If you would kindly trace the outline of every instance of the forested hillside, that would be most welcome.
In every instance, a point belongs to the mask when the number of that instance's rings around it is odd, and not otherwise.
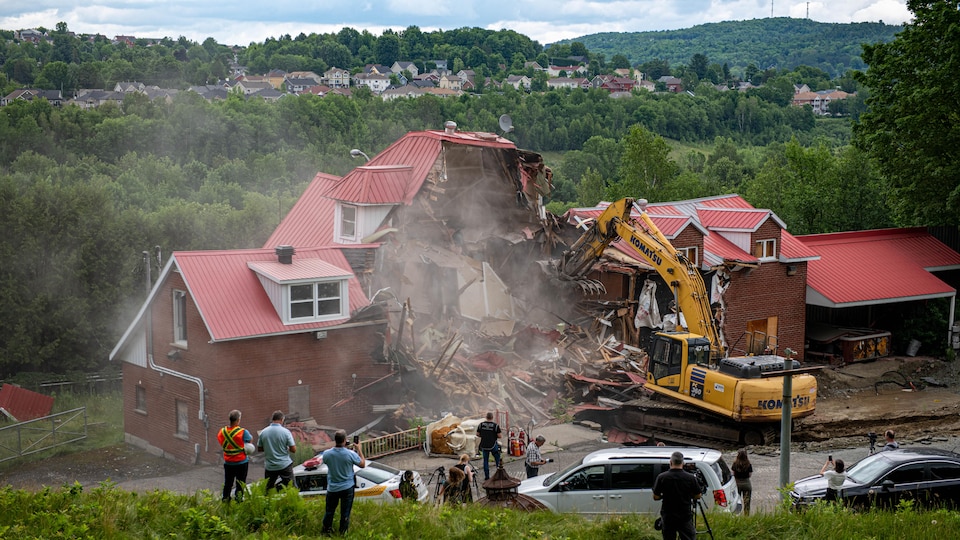
[[[903,27],[878,23],[859,23],[845,24],[816,22],[808,19],[785,18],[781,17],[705,24],[681,30],[620,33],[611,32],[591,34],[561,43],[582,42],[592,53],[603,54],[609,59],[621,53],[634,65],[656,60],[666,60],[670,65],[687,64],[695,54],[706,55],[711,62],[728,65],[733,73],[743,75],[751,65],[760,70],[771,68],[791,70],[802,65],[820,69],[834,77],[839,77],[848,70],[863,70],[866,66],[861,58],[863,43],[890,42]]]

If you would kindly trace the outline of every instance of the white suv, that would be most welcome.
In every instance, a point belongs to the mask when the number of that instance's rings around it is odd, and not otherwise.
[[[623,447],[600,450],[589,454],[560,472],[524,480],[518,488],[519,493],[535,498],[554,512],[569,512],[585,514],[624,514],[629,513],[658,514],[661,502],[653,500],[652,489],[656,476],[669,468],[670,454],[679,450],[684,456],[686,470],[696,474],[703,493],[702,501],[707,509],[739,513],[743,504],[731,472],[719,451],[705,448],[673,447]]]

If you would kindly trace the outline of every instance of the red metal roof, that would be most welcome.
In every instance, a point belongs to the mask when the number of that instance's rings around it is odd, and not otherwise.
[[[452,131],[423,131],[408,133],[371,159],[363,168],[371,170],[376,167],[397,166],[409,166],[411,170],[410,176],[406,178],[395,176],[388,179],[398,185],[379,188],[385,198],[395,197],[397,193],[403,193],[403,204],[410,204],[436,162],[441,156],[444,142],[466,145],[506,149],[516,149],[515,143],[494,134]],[[353,171],[343,178],[355,178]],[[357,173],[356,180],[360,179],[362,173]]]
[[[717,208],[730,208],[753,209],[753,206],[739,195],[737,194],[728,194],[719,196],[703,198],[703,199],[696,200],[696,204],[706,207]]]
[[[769,210],[747,209],[733,209],[727,208],[711,209],[702,207],[697,210],[698,219],[706,228],[714,230],[725,230],[754,231],[773,214]]]
[[[784,230],[781,233],[781,241],[780,254],[781,258],[784,262],[788,262],[804,260],[813,260],[819,257],[819,253],[806,245],[788,232]]]
[[[325,192],[341,178],[319,172],[314,178],[283,220],[264,244],[264,248],[273,248],[279,245],[291,245],[298,249],[307,247],[326,246],[334,243],[334,220],[336,201],[324,196]]]
[[[366,164],[355,169],[342,178],[322,173],[317,175],[264,245],[265,249],[281,245],[291,245],[298,248],[334,245],[334,218],[337,200],[359,204],[410,204],[436,162],[442,155],[444,142],[493,148],[516,149],[514,143],[490,133],[424,131],[408,133],[375,156]]]
[[[190,296],[197,306],[213,341],[219,341],[298,332],[342,324],[346,319],[290,325],[284,325],[254,271],[247,265],[276,262],[276,255],[273,250],[246,250],[173,252],[172,263],[180,272],[187,285]],[[349,309],[351,313],[369,303],[358,281],[350,272],[350,266],[339,249],[331,247],[297,249],[293,259],[296,263],[317,264],[321,263],[338,268],[340,275],[351,274],[348,284]],[[309,259],[320,259],[312,263]]]
[[[0,387],[0,407],[20,422],[48,416],[52,409],[55,398],[6,383]]]
[[[704,249],[708,266],[715,266],[723,263],[724,260],[729,261],[751,263],[759,263],[758,259],[740,248],[718,233],[713,233],[704,237]]]
[[[422,182],[414,182],[413,173],[413,167],[409,165],[369,165],[356,168],[345,176],[340,182],[328,189],[324,196],[341,201],[346,201],[357,204],[371,204],[376,205],[409,203]],[[417,185],[417,189],[411,189],[412,185]]]
[[[919,299],[954,296],[955,290],[932,274],[930,270],[960,269],[960,255],[920,228],[863,231],[800,236],[796,239],[820,254],[821,259],[809,262],[807,282],[809,287],[822,298],[808,296],[808,303],[836,307],[877,304]]]
[[[256,272],[270,277],[278,282],[282,282],[312,279],[337,278],[347,277],[351,275],[351,271],[332,265],[321,259],[306,258],[294,258],[289,264],[281,263],[276,260],[260,262],[262,261],[249,262],[247,266]]]

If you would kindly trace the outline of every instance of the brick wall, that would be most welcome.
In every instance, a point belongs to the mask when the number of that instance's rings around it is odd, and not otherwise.
[[[188,297],[187,307],[188,345],[186,349],[173,346],[173,289],[186,290],[178,274],[172,274],[160,290],[151,310],[153,318],[153,352],[155,365],[202,379],[204,389],[204,406],[207,423],[200,419],[200,388],[196,382],[125,363],[123,369],[125,432],[129,441],[180,461],[216,463],[221,456],[216,437],[217,430],[226,424],[229,411],[235,408],[243,412],[242,425],[255,432],[267,425],[274,410],[282,410],[289,415],[291,389],[308,395],[309,413],[319,424],[354,429],[374,419],[369,403],[383,403],[395,389],[392,380],[387,380],[338,407],[333,405],[354,395],[352,391],[387,375],[391,367],[372,361],[372,352],[383,344],[384,323],[373,323],[342,329],[327,329],[326,339],[317,339],[314,332],[224,342],[212,344],[195,305]],[[184,437],[177,434],[176,400],[187,404],[188,435]],[[136,411],[136,389],[139,384],[145,390],[147,399],[146,413]],[[179,350],[180,359],[168,359],[167,352]]]
[[[786,265],[778,262],[765,262],[758,268],[749,271],[743,270],[732,273],[730,286],[724,296],[726,307],[725,327],[724,332],[729,346],[741,351],[731,350],[730,355],[741,355],[745,345],[742,335],[747,328],[747,321],[773,317],[777,317],[778,323],[777,333],[779,340],[778,353],[782,353],[788,347],[799,353],[795,358],[802,360],[805,328],[806,262],[790,263],[798,268],[796,275],[786,276]]]

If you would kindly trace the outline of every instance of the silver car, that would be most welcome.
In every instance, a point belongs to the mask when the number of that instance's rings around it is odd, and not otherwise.
[[[517,491],[539,501],[555,512],[590,514],[659,514],[661,502],[653,499],[652,489],[657,475],[669,469],[670,454],[679,450],[685,457],[685,469],[695,474],[701,486],[705,508],[739,513],[743,505],[733,477],[720,452],[712,449],[681,447],[624,447],[596,451],[557,473],[535,477],[522,482]]]
[[[383,503],[399,502],[402,498],[400,484],[404,471],[373,461],[367,460],[365,469],[354,466],[356,478],[355,501],[367,500]],[[294,483],[303,496],[326,495],[328,469],[322,462],[319,454],[294,468]],[[413,471],[413,484],[416,489],[418,501],[424,502],[429,500],[430,494],[418,472]]]

